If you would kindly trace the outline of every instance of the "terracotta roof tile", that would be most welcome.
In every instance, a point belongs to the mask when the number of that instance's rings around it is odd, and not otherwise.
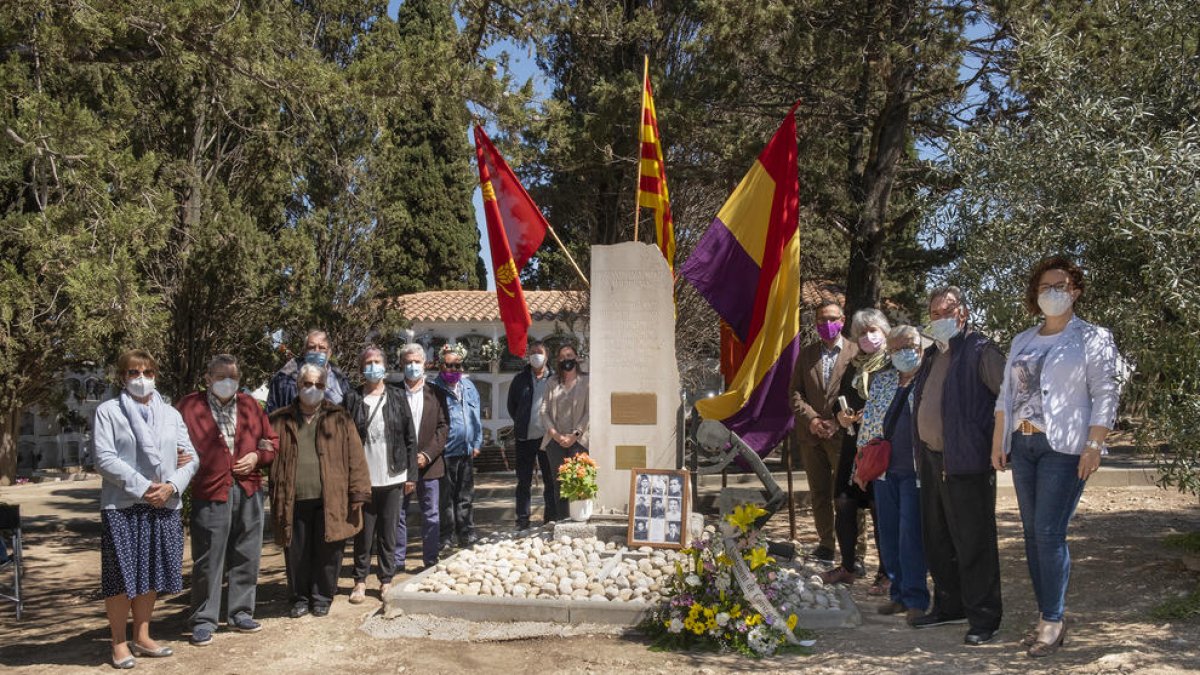
[[[405,318],[413,321],[446,322],[500,321],[498,304],[495,291],[474,290],[453,290],[449,291],[430,291],[406,295],[395,298],[394,302]],[[564,319],[581,313],[587,306],[587,297],[585,293],[570,291],[542,291],[526,290],[524,294],[533,321]]]

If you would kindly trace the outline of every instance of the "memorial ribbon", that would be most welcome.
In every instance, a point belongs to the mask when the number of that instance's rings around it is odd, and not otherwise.
[[[732,560],[734,576],[746,599],[757,612],[766,617],[770,618],[772,627],[782,631],[789,644],[796,645],[802,644],[795,636],[788,626],[785,618],[781,616],[762,590],[756,578],[746,564],[737,546],[735,537],[725,537],[723,541],[726,552]]]

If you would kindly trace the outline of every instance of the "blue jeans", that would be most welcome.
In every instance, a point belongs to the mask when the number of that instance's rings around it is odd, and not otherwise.
[[[397,537],[395,547],[395,569],[397,573],[404,572],[408,540],[407,519],[408,506],[414,494],[418,499],[422,517],[422,558],[424,566],[432,566],[438,562],[440,542],[439,491],[439,478],[430,480],[418,480],[414,493],[404,495],[396,526]]]
[[[929,610],[930,596],[926,580],[927,570],[922,539],[919,490],[915,473],[898,474],[888,471],[884,480],[872,482],[876,509],[880,555],[890,581],[890,599],[910,609]]]
[[[1070,555],[1066,540],[1067,525],[1074,513],[1086,482],[1078,478],[1079,456],[1055,452],[1044,434],[1025,435],[1018,432],[1012,434],[1010,462],[1023,530],[1028,567],[1042,619],[1049,622],[1062,621],[1070,570]]]

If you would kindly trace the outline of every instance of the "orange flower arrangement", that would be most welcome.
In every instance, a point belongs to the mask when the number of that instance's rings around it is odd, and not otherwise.
[[[565,460],[558,470],[559,488],[560,495],[566,500],[582,500],[595,498],[598,490],[596,482],[597,464],[587,453],[581,453]]]

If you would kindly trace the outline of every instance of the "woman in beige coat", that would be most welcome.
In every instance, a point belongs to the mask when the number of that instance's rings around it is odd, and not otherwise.
[[[579,372],[577,350],[569,344],[560,347],[555,358],[555,374],[549,382],[540,410],[542,425],[545,430],[542,447],[547,453],[552,473],[555,477],[554,496],[558,501],[558,514],[568,513],[567,501],[558,496],[557,469],[566,459],[582,452],[588,452],[588,378]]]

